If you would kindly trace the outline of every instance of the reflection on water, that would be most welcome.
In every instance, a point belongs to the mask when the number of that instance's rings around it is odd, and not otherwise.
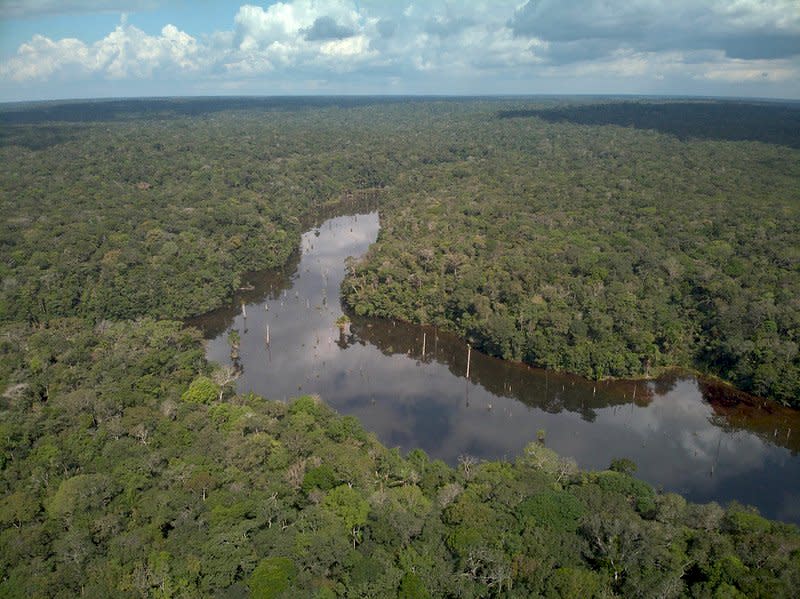
[[[385,444],[407,450],[417,447],[454,465],[461,453],[488,459],[511,459],[543,429],[547,445],[563,455],[574,457],[583,468],[602,469],[615,457],[630,457],[639,465],[638,475],[657,487],[681,493],[695,502],[736,500],[758,506],[764,515],[800,523],[800,414],[770,404],[766,406],[729,388],[682,373],[647,382],[594,382],[494,359],[472,351],[469,375],[466,379],[466,345],[462,340],[436,330],[396,322],[354,317],[349,332],[341,333],[334,323],[342,313],[338,295],[348,256],[360,256],[377,237],[379,224],[377,212],[330,219],[303,235],[300,251],[283,271],[255,274],[231,306],[194,320],[209,340],[207,354],[212,361],[230,363],[227,332],[236,328],[241,335],[239,392],[253,391],[276,400],[316,392],[341,413],[354,415]]]

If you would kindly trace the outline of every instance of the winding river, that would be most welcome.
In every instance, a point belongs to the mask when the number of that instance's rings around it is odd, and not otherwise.
[[[227,333],[234,328],[241,334],[239,392],[252,391],[275,400],[315,392],[340,413],[354,415],[385,444],[406,451],[417,447],[453,465],[462,454],[485,459],[512,459],[543,430],[546,445],[587,469],[605,469],[613,458],[628,457],[638,464],[637,475],[662,490],[678,492],[694,502],[739,502],[756,506],[766,516],[800,524],[800,413],[739,394],[725,386],[687,374],[674,374],[651,382],[594,382],[502,361],[472,351],[468,379],[465,342],[433,328],[354,317],[349,331],[340,332],[335,323],[342,314],[339,295],[347,257],[363,255],[380,231],[377,211],[329,219],[303,234],[300,249],[284,269],[248,276],[249,290],[239,292],[230,306],[192,320],[208,338],[207,357],[216,362],[231,364]]]

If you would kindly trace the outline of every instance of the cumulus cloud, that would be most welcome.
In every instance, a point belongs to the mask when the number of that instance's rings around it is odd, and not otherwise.
[[[398,27],[397,22],[391,19],[382,18],[378,20],[375,26],[377,31],[381,37],[386,38],[391,38],[395,33]]]
[[[198,70],[200,50],[196,39],[172,25],[164,25],[159,36],[152,36],[135,27],[122,23],[104,38],[90,45],[80,40],[69,38],[55,41],[41,35],[35,35],[30,41],[20,46],[16,55],[0,67],[0,76],[16,81],[43,80],[57,74],[75,76],[101,74],[111,79],[136,78],[150,77],[157,71],[185,72]]]
[[[234,19],[235,28],[232,47],[226,53],[222,61],[225,72],[249,76],[289,69],[294,69],[311,75],[315,70],[322,76],[326,71],[338,73],[353,69],[374,54],[369,47],[369,41],[362,31],[366,22],[365,17],[358,11],[354,2],[335,0],[295,0],[291,2],[278,2],[266,8],[245,4],[238,11]]]
[[[427,20],[425,24],[425,30],[427,33],[441,37],[448,37],[453,35],[457,35],[466,29],[475,25],[475,21],[471,18],[464,16],[455,18],[447,18],[439,17]]]
[[[337,23],[332,17],[326,15],[315,19],[314,23],[308,28],[303,30],[304,37],[307,41],[330,40],[339,40],[351,37],[356,33],[354,29]]]
[[[291,2],[276,2],[265,9],[259,6],[247,5],[240,7],[234,19],[238,45],[245,48],[264,47],[276,42],[297,44],[303,40],[340,39],[354,34],[361,16],[357,10],[354,2],[331,0],[295,0]]]
[[[609,0],[600,3],[589,0],[562,2],[558,0],[530,0],[514,13],[509,25],[517,36],[538,38],[551,43],[551,56],[554,62],[563,63],[590,59],[624,49],[646,51],[722,49],[728,57],[749,59],[782,58],[800,54],[800,4],[794,0],[713,0],[709,3],[692,0]]]
[[[90,78],[112,80],[181,77],[200,82],[208,89],[247,89],[247,81],[282,82],[282,91],[306,91],[336,84],[340,90],[357,81],[373,87],[369,91],[397,90],[454,92],[454,81],[472,81],[469,93],[560,91],[647,92],[669,90],[669,81],[696,87],[704,81],[703,93],[715,88],[708,85],[768,84],[800,94],[800,3],[793,0],[675,0],[671,2],[652,0],[575,0],[567,3],[559,0],[437,0],[394,2],[379,0],[283,0],[264,6],[246,3],[231,13],[231,22],[211,33],[195,36],[169,24],[156,34],[123,23],[96,43],[74,37],[54,40],[43,31],[26,42],[0,66],[0,78],[21,82]],[[81,11],[143,8],[148,0],[29,0],[11,0],[3,6],[9,15],[27,6],[30,12],[53,12],[59,5]],[[581,91],[576,81],[594,82]]]
[[[367,54],[368,46],[368,39],[364,36],[351,36],[344,39],[337,39],[328,41],[320,46],[320,53],[327,56],[357,56]]]
[[[16,81],[20,81],[32,79],[46,79],[56,72],[67,66],[74,66],[80,69],[85,69],[90,62],[88,46],[79,40],[69,38],[55,41],[37,34],[28,42],[20,46],[16,56],[0,68],[2,75]]]

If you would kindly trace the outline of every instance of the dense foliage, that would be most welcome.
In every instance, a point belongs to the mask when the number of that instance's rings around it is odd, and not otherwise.
[[[791,596],[800,584],[800,537],[796,527],[771,522],[740,506],[690,505],[677,495],[660,494],[628,474],[634,465],[619,459],[609,471],[585,473],[536,442],[514,462],[480,463],[466,455],[454,469],[415,450],[405,457],[383,447],[352,418],[338,417],[312,396],[286,404],[232,393],[235,373],[206,364],[199,333],[174,320],[221,305],[246,271],[283,264],[297,245],[302,218],[353,189],[383,188],[381,239],[345,282],[346,299],[356,312],[447,326],[493,354],[597,377],[647,374],[672,365],[699,365],[757,393],[795,404],[800,396],[800,254],[798,248],[800,156],[786,135],[748,135],[774,119],[769,107],[743,107],[735,141],[703,129],[701,139],[616,126],[665,121],[663,116],[606,124],[571,107],[546,118],[537,112],[553,104],[513,101],[339,101],[122,102],[6,107],[0,112],[0,391],[0,596],[265,597]],[[616,105],[598,112],[615,116],[642,106]]]
[[[0,204],[2,208],[0,317],[38,323],[53,317],[79,315],[91,318],[184,317],[218,306],[238,285],[241,272],[283,264],[297,243],[301,217],[349,190],[390,186],[382,206],[383,230],[378,244],[348,282],[344,298],[357,313],[437,324],[465,336],[488,353],[596,378],[649,375],[669,366],[695,367],[719,376],[752,393],[796,405],[800,397],[800,213],[799,107],[791,104],[694,103],[579,103],[492,101],[412,101],[363,99],[125,101],[5,107],[0,150]]]
[[[786,147],[749,141],[683,140],[655,131],[544,120],[538,117],[507,118],[468,120],[465,127],[450,123],[443,144],[448,144],[453,159],[430,167],[423,181],[408,173],[383,211],[381,237],[345,283],[345,299],[356,313],[434,324],[456,331],[490,354],[595,378],[651,375],[671,366],[695,367],[720,376],[746,390],[796,406],[800,400],[800,152]],[[677,119],[680,113],[671,108],[665,116]]]
[[[288,404],[234,394],[204,362],[198,335],[175,323],[147,320],[92,327],[79,320],[55,320],[46,328],[6,327],[2,338],[4,381],[28,380],[2,398],[0,540],[0,595],[11,597],[268,597],[557,597],[792,596],[800,583],[800,535],[795,526],[773,523],[740,506],[693,505],[674,494],[661,494],[626,473],[632,464],[621,459],[605,472],[584,472],[535,442],[514,462],[478,462],[465,455],[455,469],[414,450],[406,458],[381,446],[353,417],[337,417],[317,399],[306,395]],[[212,386],[199,402],[191,390]]]
[[[60,316],[121,319],[147,315],[176,318],[203,313],[221,304],[239,284],[242,272],[282,265],[299,242],[300,220],[311,208],[338,198],[345,190],[376,185],[369,155],[359,148],[364,134],[358,127],[332,121],[331,127],[319,126],[320,115],[306,116],[289,113],[263,118],[258,114],[222,113],[192,122],[185,119],[120,121],[88,125],[61,124],[8,127],[0,154],[0,209],[5,217],[0,232],[2,290],[0,294],[0,315],[4,319],[37,322]],[[339,134],[346,135],[352,145],[341,147]]]
[[[800,105],[796,102],[784,103],[765,101],[758,103],[735,101],[707,101],[700,100],[691,102],[645,102],[634,104],[626,102],[596,102],[588,104],[571,104],[548,109],[506,109],[499,112],[501,118],[533,116],[552,122],[572,122],[588,125],[614,125],[656,130],[674,135],[683,140],[702,139],[745,141],[759,141],[800,148]]]

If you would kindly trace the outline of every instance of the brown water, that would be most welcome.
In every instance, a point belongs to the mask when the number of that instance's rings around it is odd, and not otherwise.
[[[231,363],[227,334],[234,327],[241,335],[239,392],[251,391],[277,400],[315,392],[340,413],[354,415],[385,444],[407,450],[418,448],[453,465],[462,453],[485,459],[512,459],[544,429],[547,445],[563,456],[572,456],[583,469],[605,469],[614,457],[628,457],[638,463],[638,475],[658,488],[679,493],[696,502],[736,500],[757,506],[765,516],[800,523],[800,413],[760,401],[713,382],[678,373],[651,382],[594,382],[511,363],[471,352],[470,377],[466,379],[467,346],[462,340],[434,329],[395,322],[354,317],[349,333],[340,333],[334,322],[343,312],[338,298],[347,256],[361,256],[379,233],[377,212],[329,219],[303,235],[301,249],[285,269],[249,276],[253,289],[239,293],[232,305],[194,320],[208,338],[207,357],[221,363]],[[241,302],[245,302],[247,318],[242,317]]]

